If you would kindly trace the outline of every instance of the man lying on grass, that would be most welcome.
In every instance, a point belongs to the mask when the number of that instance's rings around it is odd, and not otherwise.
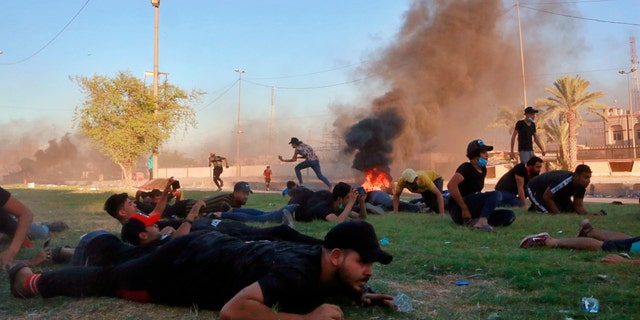
[[[640,237],[633,237],[627,234],[615,231],[602,230],[594,228],[588,219],[584,219],[581,223],[579,232],[576,238],[552,238],[549,234],[545,232],[525,237],[520,243],[520,248],[542,247],[597,251],[614,251],[626,253],[640,253]],[[618,255],[609,255],[602,259],[602,263],[623,263],[640,264],[640,260],[630,260]]]
[[[220,319],[292,319],[302,314],[311,319],[344,319],[340,306],[323,303],[325,295],[344,295],[366,305],[391,305],[392,296],[374,293],[365,286],[372,274],[372,263],[390,264],[392,256],[380,248],[373,226],[364,221],[350,221],[336,225],[326,235],[322,246],[282,241],[278,242],[261,241],[247,242],[216,232],[196,232],[175,239],[148,255],[111,268],[93,267],[71,267],[35,275],[26,265],[17,264],[9,272],[11,291],[14,297],[27,298],[38,294],[43,297],[64,296],[84,297],[89,296],[113,296],[140,302],[151,302],[175,305],[196,305],[201,308],[221,310]]]

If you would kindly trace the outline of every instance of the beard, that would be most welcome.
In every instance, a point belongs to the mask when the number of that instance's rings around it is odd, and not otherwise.
[[[370,277],[368,276],[363,277],[354,279],[354,277],[349,275],[345,270],[345,268],[338,268],[334,273],[334,280],[338,285],[338,289],[342,292],[360,293],[364,290],[364,286],[368,281]]]

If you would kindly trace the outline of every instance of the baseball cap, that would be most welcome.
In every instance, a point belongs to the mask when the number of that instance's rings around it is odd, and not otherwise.
[[[467,156],[473,155],[480,152],[485,151],[491,151],[493,150],[493,146],[487,145],[481,139],[477,139],[472,141],[468,144],[467,151]]]
[[[407,168],[402,172],[401,177],[404,181],[412,183],[410,182],[412,182],[416,179],[418,175],[417,174],[413,169],[409,168]]]
[[[287,144],[292,144],[296,143],[294,144],[300,143],[300,140],[298,138],[294,137],[293,137],[289,140],[291,141]]]
[[[532,106],[529,106],[525,108],[524,113],[526,114],[530,114],[537,113],[540,111],[538,110],[533,108]]]
[[[143,223],[145,227],[155,225],[153,224],[157,223],[160,218],[160,214],[157,213],[149,215],[139,212],[130,216],[130,219],[134,219],[139,221]]]
[[[377,236],[372,225],[365,221],[359,220],[353,220],[351,221],[343,222],[335,226],[326,234],[323,246],[328,249],[340,248],[341,249],[350,249],[359,253],[363,262],[378,262],[382,264],[389,264],[393,258],[390,254],[382,250],[380,247]]]
[[[239,181],[241,182],[237,182],[234,186],[234,192],[239,191],[247,192],[249,193],[253,193],[253,192],[250,187],[249,183],[244,181]]]

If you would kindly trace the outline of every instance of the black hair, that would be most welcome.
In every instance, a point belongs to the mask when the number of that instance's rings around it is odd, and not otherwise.
[[[140,243],[139,233],[146,232],[146,227],[144,223],[134,218],[130,218],[127,222],[124,223],[122,227],[121,232],[122,241],[129,243],[133,245],[139,245]]]
[[[339,198],[343,198],[346,197],[351,190],[352,188],[350,185],[344,182],[340,182],[334,186],[332,192],[334,201],[335,200]]]
[[[124,204],[129,197],[127,193],[121,193],[119,194],[113,194],[106,200],[103,208],[108,214],[114,218],[119,220],[118,211],[123,208]]]
[[[290,180],[289,182],[288,180],[286,184],[287,188],[287,189],[291,189],[295,187],[296,187],[296,183],[295,182]]]
[[[592,172],[589,166],[584,164],[581,164],[577,166],[574,172],[577,175],[584,174],[582,173],[587,173],[591,174]]]
[[[537,163],[539,162],[541,163],[545,162],[540,157],[534,156],[527,161],[526,166],[533,166]]]

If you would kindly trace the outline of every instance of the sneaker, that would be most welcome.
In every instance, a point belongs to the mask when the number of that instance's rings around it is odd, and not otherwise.
[[[61,232],[65,230],[69,229],[69,227],[65,222],[61,221],[53,221],[51,222],[46,222],[42,223],[42,225],[47,226],[49,231],[52,232]]]
[[[522,248],[526,248],[544,246],[546,241],[546,240],[550,238],[549,234],[545,232],[534,235],[531,235],[524,238],[520,243],[519,247]]]
[[[372,213],[380,215],[385,213],[384,209],[382,207],[378,206],[372,204],[367,202],[366,205],[366,209]]]
[[[580,226],[579,233],[578,231],[577,237],[587,237],[588,235],[593,229],[592,225],[590,223],[589,219],[585,219],[581,221]]]
[[[284,209],[283,211],[282,224],[285,225],[289,226],[290,228],[295,229],[294,219],[293,215],[288,209]]]

